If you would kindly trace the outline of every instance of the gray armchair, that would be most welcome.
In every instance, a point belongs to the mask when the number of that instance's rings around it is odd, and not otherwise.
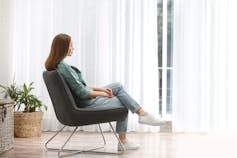
[[[102,109],[90,109],[78,108],[69,88],[66,83],[62,75],[55,70],[53,71],[47,71],[43,72],[43,78],[53,105],[56,116],[60,123],[65,126],[61,129],[45,143],[46,150],[54,150],[58,151],[58,155],[59,157],[72,155],[84,152],[92,152],[108,154],[122,154],[124,151],[112,153],[95,151],[98,149],[104,148],[106,143],[103,133],[100,126],[100,123],[109,123],[110,126],[120,145],[122,146],[120,141],[111,124],[112,121],[122,120],[126,118],[128,114],[128,110],[125,108],[110,108],[110,107]],[[63,149],[74,133],[75,133],[79,126],[88,125],[93,124],[98,124],[104,142],[104,146],[86,150],[73,150],[68,154],[61,154],[69,150]],[[75,127],[73,131],[64,144],[62,145],[60,149],[50,148],[49,149],[48,144],[67,126],[71,126]]]

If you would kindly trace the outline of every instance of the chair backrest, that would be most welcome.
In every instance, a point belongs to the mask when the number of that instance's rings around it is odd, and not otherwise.
[[[71,120],[70,114],[77,106],[74,99],[72,94],[64,79],[62,75],[55,70],[51,71],[44,71],[43,74],[43,78],[49,93],[55,112],[57,118],[61,123],[65,125],[70,124]]]

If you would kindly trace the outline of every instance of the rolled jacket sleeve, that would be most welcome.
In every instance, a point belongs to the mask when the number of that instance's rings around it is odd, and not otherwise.
[[[57,71],[62,74],[68,85],[72,93],[77,96],[77,97],[81,99],[85,99],[89,97],[90,92],[90,88],[86,86],[86,84],[82,78],[79,70],[77,71],[73,70],[76,68],[73,68],[65,63],[59,63],[57,67]]]

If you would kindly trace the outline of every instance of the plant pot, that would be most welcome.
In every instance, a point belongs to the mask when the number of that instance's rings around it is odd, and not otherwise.
[[[28,137],[40,137],[41,135],[42,120],[43,112],[26,112],[28,113],[20,112],[14,112],[14,136],[17,137],[27,138]]]

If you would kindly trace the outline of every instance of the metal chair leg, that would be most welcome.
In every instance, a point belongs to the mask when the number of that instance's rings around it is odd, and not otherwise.
[[[58,156],[60,157],[64,157],[77,154],[78,153],[83,152],[79,150],[79,151],[74,152],[67,154],[63,154],[63,155],[60,153],[65,151],[64,148],[65,146],[71,138],[78,128],[79,127],[76,127],[67,139],[65,143],[63,144],[61,148],[58,152]]]
[[[85,153],[99,154],[114,155],[120,155],[124,153],[125,151],[125,149],[123,145],[122,144],[122,143],[116,133],[111,123],[109,121],[110,128],[111,128],[114,135],[118,141],[119,145],[121,146],[123,150],[121,151],[114,152],[110,152],[98,151],[92,150],[82,151]],[[103,138],[104,142],[104,148],[106,144],[105,136],[104,138],[103,132],[100,126],[100,124],[98,124],[99,126],[100,132]]]
[[[46,151],[51,150],[60,150],[55,148],[50,148],[48,147],[48,143],[54,139],[52,138],[54,138],[67,126],[63,126],[60,130],[56,132],[56,134],[51,137],[45,144]]]
[[[100,124],[98,124],[100,131],[101,134],[104,142],[104,147],[106,145],[106,141],[102,130]]]
[[[48,144],[65,128],[65,126],[62,128],[46,142],[45,145],[46,151],[51,150],[58,151],[58,156],[61,157],[66,157],[82,153],[102,154],[106,154],[117,155],[123,154],[125,150],[120,140],[110,122],[109,123],[109,124],[113,132],[113,133],[117,139],[119,143],[119,145],[121,145],[123,150],[121,151],[115,152],[111,152],[95,151],[96,150],[103,148],[105,148],[106,142],[103,132],[101,128],[100,124],[98,124],[102,138],[103,138],[104,145],[103,146],[90,149],[86,150],[80,150],[64,149],[64,148],[74,134],[78,128],[79,127],[76,127],[67,139],[65,143],[60,147],[62,148],[52,148],[48,147]],[[65,152],[71,152],[67,154],[61,154]]]

